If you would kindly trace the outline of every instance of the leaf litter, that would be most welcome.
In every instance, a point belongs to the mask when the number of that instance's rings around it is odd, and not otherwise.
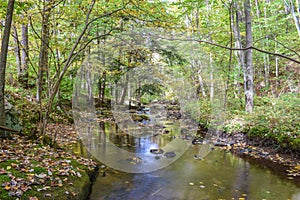
[[[88,170],[92,171],[97,167],[97,163],[91,159],[80,157],[67,152],[61,149],[55,149],[48,146],[43,146],[38,143],[16,135],[13,139],[2,139],[0,145],[0,175],[8,177],[9,181],[5,181],[1,185],[8,193],[11,196],[21,198],[26,191],[34,189],[38,191],[38,192],[47,191],[54,187],[62,187],[66,185],[73,185],[73,184],[68,177],[72,177],[81,178],[83,170],[78,167],[78,164],[86,166]],[[44,193],[44,197],[52,197],[51,193]],[[61,139],[60,142],[67,144],[66,140]],[[37,197],[30,197],[29,199],[33,200],[37,199]],[[66,191],[69,194],[76,195],[75,193]],[[74,139],[77,137],[75,136],[70,139]],[[74,165],[75,162],[79,163]]]

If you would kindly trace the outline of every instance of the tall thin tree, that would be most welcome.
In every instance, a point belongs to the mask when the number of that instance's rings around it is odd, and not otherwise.
[[[252,49],[250,48],[248,47],[252,47],[253,41],[252,31],[252,27],[251,20],[252,22],[251,15],[251,7],[250,0],[245,0],[244,3],[245,20],[246,26],[246,48],[249,48],[245,52],[245,84],[245,111],[251,113],[253,110],[253,98],[254,94],[253,93],[253,66]]]
[[[28,22],[24,22],[23,24],[22,22],[22,38],[21,42],[22,46],[21,63],[21,68],[19,76],[19,80],[22,84],[24,88],[27,88],[28,86],[28,69],[29,53],[29,49],[28,32]],[[24,19],[24,16],[23,17]]]
[[[39,104],[41,104],[41,98],[43,89],[44,81],[44,75],[46,71],[48,68],[48,55],[49,39],[50,35],[49,31],[49,23],[51,7],[51,3],[49,0],[45,0],[43,1],[42,20],[41,39],[40,51],[39,60],[38,76],[37,91],[36,99]]]
[[[5,80],[5,76],[7,60],[8,49],[9,39],[12,21],[12,18],[14,9],[14,5],[15,1],[13,0],[9,0],[7,8],[5,23],[4,33],[3,33],[1,49],[0,58],[0,124],[1,126],[5,125],[6,121],[5,114],[4,96]]]

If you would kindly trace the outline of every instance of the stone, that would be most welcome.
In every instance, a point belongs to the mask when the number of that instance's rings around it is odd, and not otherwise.
[[[150,149],[150,153],[155,154],[161,154],[165,152],[161,149]]]
[[[168,158],[172,158],[176,156],[177,155],[173,152],[167,152],[163,155]]]

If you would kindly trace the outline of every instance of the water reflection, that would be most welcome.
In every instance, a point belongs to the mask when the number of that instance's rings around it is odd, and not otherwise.
[[[197,199],[252,199],[268,199],[277,200],[289,199],[298,200],[300,189],[292,183],[273,174],[269,170],[261,168],[231,154],[216,150],[212,152],[202,160],[197,160],[192,157],[199,152],[200,145],[193,145],[175,162],[168,166],[160,170],[150,173],[134,174],[122,172],[112,169],[107,169],[105,177],[99,176],[94,184],[90,198],[91,200],[104,199],[118,200],[127,199],[139,200],[142,199],[157,199],[161,200],[168,199],[192,200]],[[138,138],[128,134],[113,124],[106,123],[100,125],[103,133],[98,135],[100,140],[105,143],[108,140],[123,149],[133,152],[149,152],[150,148],[162,147],[179,135],[181,131],[176,129],[176,125],[169,134],[164,134],[154,137]],[[152,164],[156,161],[152,159]]]
[[[113,170],[109,170],[106,177],[99,177],[94,184],[90,200],[103,199],[110,199],[115,200],[120,199],[180,199],[184,200],[205,199],[237,199],[241,198],[248,199],[270,199],[275,200],[292,199],[293,195],[295,200],[296,196],[300,191],[295,185],[276,176],[269,171],[250,164],[237,157],[218,151],[213,151],[203,160],[194,160],[191,156],[196,151],[196,147],[191,147],[178,161],[163,169],[155,172],[144,174],[129,174]]]

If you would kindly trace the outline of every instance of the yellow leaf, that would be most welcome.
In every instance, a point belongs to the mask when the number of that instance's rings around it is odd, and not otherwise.
[[[10,184],[7,184],[5,187],[6,190],[10,190],[11,189]]]
[[[15,168],[18,167],[18,164],[14,163],[11,163],[11,167]]]

